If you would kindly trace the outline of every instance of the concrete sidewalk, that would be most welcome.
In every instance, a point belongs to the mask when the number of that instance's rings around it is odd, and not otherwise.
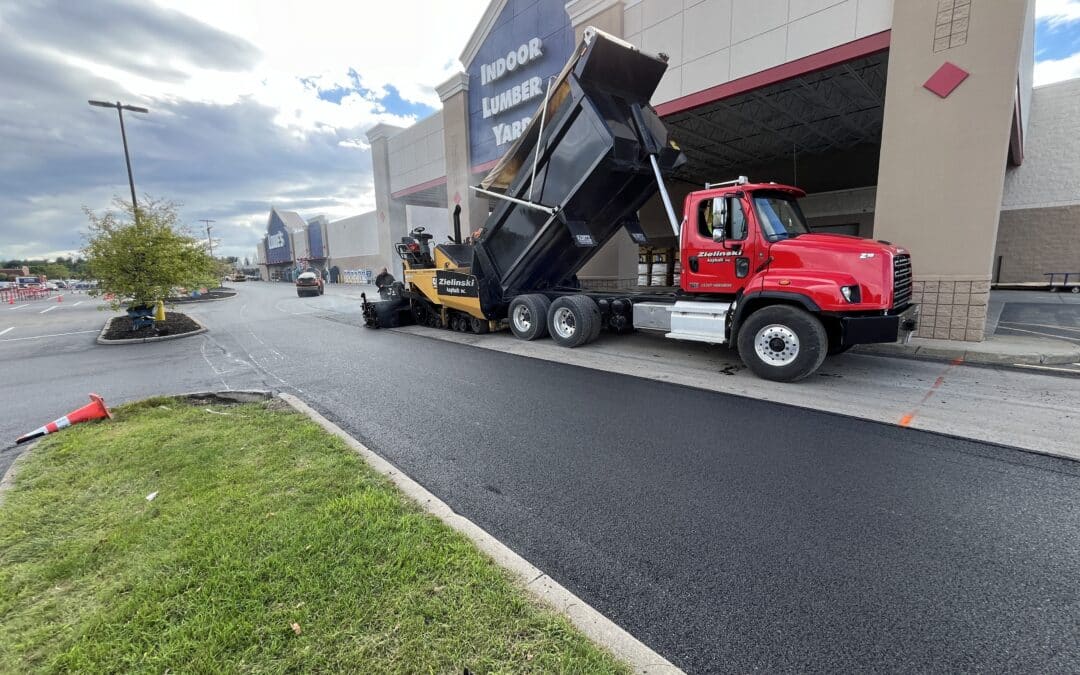
[[[908,344],[865,345],[855,348],[858,353],[906,357],[933,360],[961,360],[974,364],[1039,366],[1080,364],[1080,331],[1077,327],[1007,322],[1001,319],[1007,307],[1036,311],[1043,306],[1080,305],[1080,295],[1068,293],[1052,293],[1044,291],[992,291],[987,316],[986,339],[979,343],[921,338],[912,338]]]
[[[1080,344],[1058,339],[1033,336],[994,335],[979,343],[921,338],[912,338],[908,344],[895,343],[857,346],[854,351],[860,353],[934,360],[953,360],[960,359],[967,363],[987,365],[1071,365],[1080,362]]]

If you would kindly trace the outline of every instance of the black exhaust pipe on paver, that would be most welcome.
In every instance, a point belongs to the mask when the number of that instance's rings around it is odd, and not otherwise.
[[[460,204],[456,204],[453,213],[454,237],[454,243],[459,245],[463,243],[461,231],[460,216],[461,208]]]

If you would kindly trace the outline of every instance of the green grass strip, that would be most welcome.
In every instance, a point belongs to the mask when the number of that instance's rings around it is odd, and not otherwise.
[[[366,673],[625,672],[626,668],[586,639],[563,618],[538,606],[499,568],[464,538],[408,501],[343,444],[300,415],[257,404],[212,409],[229,414],[219,415],[169,399],[156,399],[117,408],[115,421],[73,426],[39,444],[24,464],[0,514],[0,672],[362,672]]]

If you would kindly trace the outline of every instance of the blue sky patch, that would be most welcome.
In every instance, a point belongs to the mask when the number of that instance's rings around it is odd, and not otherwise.
[[[1070,22],[1053,25],[1047,20],[1037,22],[1035,40],[1035,53],[1037,61],[1063,59],[1080,51],[1080,22]]]
[[[427,105],[406,100],[402,97],[398,89],[391,85],[385,87],[386,94],[382,96],[377,92],[362,86],[359,73],[351,68],[348,73],[352,85],[329,89],[319,90],[317,95],[322,100],[336,104],[340,104],[343,99],[350,94],[357,93],[366,99],[378,102],[386,112],[405,117],[412,116],[418,119],[425,117],[432,113],[434,109]],[[302,83],[309,86],[317,87],[317,82],[311,78],[301,78]]]

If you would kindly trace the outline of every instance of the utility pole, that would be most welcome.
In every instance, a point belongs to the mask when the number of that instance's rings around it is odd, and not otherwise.
[[[206,228],[208,243],[210,257],[212,258],[213,256],[211,232],[211,224],[217,221],[210,219],[200,219],[205,224]]]
[[[137,203],[132,170],[125,130],[123,115],[124,110],[145,114],[149,112],[146,108],[123,104],[118,101],[114,103],[92,100],[87,101],[92,106],[100,107],[115,108],[118,112],[123,145],[125,159],[126,163],[133,208],[133,216],[137,221]]]

